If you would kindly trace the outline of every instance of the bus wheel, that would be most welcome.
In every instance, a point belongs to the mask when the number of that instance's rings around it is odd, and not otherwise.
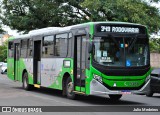
[[[109,95],[110,99],[114,101],[120,100],[119,99],[123,96],[120,94],[118,95]]]
[[[32,87],[28,82],[28,75],[26,71],[23,75],[23,88],[26,90],[31,90],[31,86]]]
[[[147,97],[152,97],[153,96],[153,92],[152,91],[148,91],[146,94]]]
[[[70,77],[68,77],[66,81],[66,94],[69,99],[75,99],[75,93],[73,92],[74,86],[73,88],[73,83]]]

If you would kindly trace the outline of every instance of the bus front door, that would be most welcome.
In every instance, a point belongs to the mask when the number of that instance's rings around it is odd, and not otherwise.
[[[14,79],[15,81],[19,80],[19,74],[20,70],[19,63],[19,58],[20,52],[19,54],[20,50],[20,46],[19,43],[15,43],[15,48],[13,49],[15,49],[14,53],[15,51],[14,56]]]
[[[87,41],[86,36],[76,36],[75,39],[74,54],[74,82],[75,86],[79,86],[80,88],[80,92],[84,92],[86,91],[82,90],[82,87],[85,87],[85,74],[86,64],[87,56],[86,55],[87,51],[86,53],[87,45]]]
[[[34,50],[33,65],[33,72],[34,80],[34,84],[39,84],[40,86],[41,82],[41,42],[39,39],[38,41],[34,41]]]

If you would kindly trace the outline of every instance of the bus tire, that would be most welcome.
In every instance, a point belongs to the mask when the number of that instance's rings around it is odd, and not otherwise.
[[[31,86],[28,82],[28,75],[26,71],[23,75],[23,88],[28,91],[32,89],[32,84]]]
[[[152,97],[153,96],[153,92],[152,91],[148,91],[146,94],[147,97]]]
[[[69,76],[66,81],[66,89],[65,87],[66,91],[66,94],[67,98],[71,99],[75,99],[75,93],[73,91],[74,88],[72,80]]]
[[[109,95],[110,99],[114,101],[117,101],[123,96],[120,94],[116,95]]]

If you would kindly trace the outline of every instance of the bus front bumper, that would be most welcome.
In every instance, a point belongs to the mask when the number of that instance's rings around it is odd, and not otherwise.
[[[134,94],[143,95],[147,93],[150,89],[150,79],[146,82],[142,88],[138,90],[126,90],[126,93],[125,90],[110,90],[104,86],[104,85],[97,81],[98,80],[93,79],[90,84],[90,94],[93,95],[102,95],[117,94]]]

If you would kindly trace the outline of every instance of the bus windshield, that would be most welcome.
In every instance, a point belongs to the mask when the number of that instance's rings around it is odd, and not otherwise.
[[[107,66],[128,67],[133,67],[144,66],[149,64],[149,51],[148,40],[147,38],[129,37],[94,37],[93,56],[95,61],[99,64]]]

